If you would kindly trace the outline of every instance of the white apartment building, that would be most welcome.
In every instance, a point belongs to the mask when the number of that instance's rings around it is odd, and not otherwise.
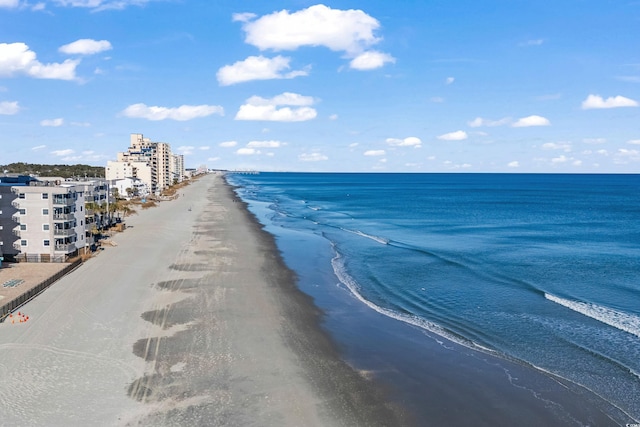
[[[149,196],[150,192],[149,188],[147,184],[141,180],[137,178],[125,178],[113,181],[112,180],[112,184],[113,188],[117,189],[119,195],[127,200],[131,198],[129,191],[132,195],[140,197],[145,197]]]
[[[171,158],[171,170],[170,170],[172,177],[172,183],[179,183],[183,181],[185,176],[184,155],[173,154]]]
[[[106,180],[112,181],[127,178],[138,178],[147,184],[153,194],[158,194],[163,190],[173,184],[172,161],[172,157],[170,145],[166,143],[154,142],[140,134],[131,134],[130,139],[130,145],[127,151],[118,153],[116,162],[109,161],[105,172]]]
[[[87,244],[85,233],[84,189],[81,185],[67,184],[56,185],[46,182],[33,183],[29,185],[12,187],[11,191],[17,196],[11,204],[18,210],[12,217],[17,224],[13,231],[18,238],[13,244],[15,249],[20,252],[17,258],[28,261],[42,261],[63,260],[69,256],[77,254],[79,248],[84,248]]]

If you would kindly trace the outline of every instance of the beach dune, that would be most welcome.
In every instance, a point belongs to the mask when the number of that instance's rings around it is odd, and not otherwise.
[[[297,289],[293,273],[283,264],[272,237],[265,233],[220,176],[207,175],[183,189],[178,199],[126,218],[127,230],[112,237],[117,246],[107,248],[22,308],[31,320],[21,325],[0,324],[0,391],[1,425],[217,425],[270,426],[397,425],[406,423],[401,410],[392,406],[381,389],[354,371],[340,359],[332,343],[319,326],[321,315],[308,297]]]

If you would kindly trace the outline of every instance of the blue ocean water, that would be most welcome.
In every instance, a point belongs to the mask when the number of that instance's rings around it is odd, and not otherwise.
[[[231,175],[227,178],[254,212],[284,239],[288,230],[324,238],[333,246],[333,260],[324,266],[363,303],[380,313],[434,332],[458,343],[537,367],[588,388],[635,419],[640,419],[640,175],[480,174],[348,174],[262,173],[258,175]]]

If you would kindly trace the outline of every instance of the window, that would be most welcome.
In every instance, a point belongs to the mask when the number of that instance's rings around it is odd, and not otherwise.
[[[25,199],[25,193],[19,193],[19,199]]]
[[[27,240],[21,240],[20,243],[20,245],[26,247],[27,245]]]
[[[23,209],[19,209],[19,213],[22,215],[26,215],[26,209],[22,208]]]
[[[42,199],[48,199],[49,193],[42,193]]]
[[[48,240],[44,240],[43,243],[44,246],[47,247],[45,246],[50,246],[50,241]]]
[[[20,230],[22,231],[26,231],[27,229],[27,225],[25,224],[20,224]]]
[[[50,228],[49,229],[50,225],[48,224],[43,224],[43,231],[48,231]]]
[[[49,209],[47,208],[43,208],[42,211],[42,215],[48,215],[49,213]]]

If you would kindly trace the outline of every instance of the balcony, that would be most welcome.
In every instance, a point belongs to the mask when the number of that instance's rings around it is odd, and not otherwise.
[[[54,206],[74,206],[76,200],[72,197],[61,197],[55,196],[52,201]]]
[[[11,188],[11,191],[12,193],[18,195],[16,194],[20,194],[20,188]]]
[[[12,232],[15,236],[20,237],[21,235],[21,233],[20,226],[18,226],[14,228],[13,227]]]
[[[64,237],[77,235],[74,229],[54,229],[54,236],[59,237]]]
[[[75,217],[76,216],[72,213],[54,213],[53,216],[54,221],[72,221]]]
[[[61,252],[68,253],[72,252],[76,250],[76,248],[75,244],[58,244],[54,245],[54,251],[57,252]]]
[[[19,209],[20,209],[20,202],[17,200],[13,200],[11,204],[14,208]]]
[[[19,242],[14,242],[13,245],[12,245],[15,250],[20,251],[22,250],[22,248]]]
[[[12,220],[15,222],[20,223],[21,215],[19,213],[15,213],[17,214],[12,215]]]

